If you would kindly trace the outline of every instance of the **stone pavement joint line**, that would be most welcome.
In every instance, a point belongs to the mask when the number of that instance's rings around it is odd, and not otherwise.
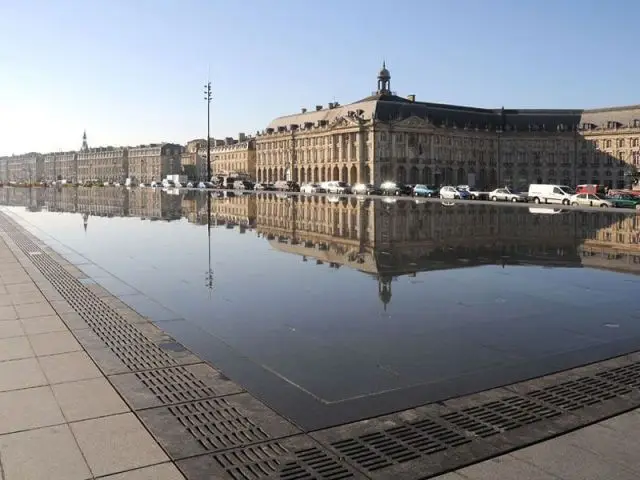
[[[23,229],[4,212],[0,214],[0,452],[5,480],[99,478],[114,474],[111,479],[248,479],[277,478],[285,480],[320,479],[410,479],[427,478],[495,457],[504,465],[518,454],[497,456],[640,406],[640,354],[633,354],[513,385],[316,432],[304,432],[238,386],[98,285],[84,285],[85,274]],[[461,470],[441,478],[486,478],[471,470]]]

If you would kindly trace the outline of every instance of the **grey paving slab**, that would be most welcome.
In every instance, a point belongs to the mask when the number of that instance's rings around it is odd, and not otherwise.
[[[70,331],[66,330],[38,334],[29,336],[28,339],[34,352],[38,356],[52,355],[82,350],[81,346]]]
[[[0,321],[0,338],[8,338],[20,336],[24,336],[25,334],[22,324],[19,320],[6,320],[4,321]]]
[[[491,480],[502,479],[525,480],[562,480],[561,478],[525,461],[516,458],[511,455],[504,455],[497,458],[493,459],[454,472],[450,475],[459,475],[459,479],[478,480]]]
[[[57,313],[53,309],[48,302],[41,302],[37,303],[34,303],[18,305],[14,305],[19,318],[30,318],[40,316],[53,316]]]
[[[21,319],[23,329],[27,335],[33,335],[54,332],[62,332],[67,331],[67,327],[57,315],[53,315],[51,316],[41,316],[30,318],[25,318]]]
[[[27,337],[22,336],[18,337],[13,337],[0,339],[0,362],[27,358],[34,356],[34,351],[32,350],[31,345]]]
[[[235,447],[254,444],[300,433],[297,428],[246,393],[229,396],[196,401],[182,404],[139,411],[138,414],[156,438],[174,460],[200,454],[219,451]]]
[[[51,387],[59,406],[68,422],[72,422],[129,412],[129,408],[116,391],[104,377],[58,384]]]
[[[10,305],[3,305],[5,306],[0,306],[0,321],[10,320],[14,320],[18,318],[17,313],[14,308]]]
[[[160,464],[133,470],[117,474],[107,476],[98,478],[106,480],[184,480],[185,478],[175,465],[172,463],[164,463]]]
[[[50,384],[69,382],[100,377],[101,373],[90,358],[85,352],[79,351],[41,357],[39,359],[40,365]]]
[[[243,392],[242,388],[205,363],[195,364],[196,365],[179,366],[121,375],[116,375],[109,377],[112,382],[135,410],[174,404],[196,400],[223,396]]]
[[[563,437],[554,441],[544,442],[534,446],[513,452],[513,456],[537,467],[564,480],[600,480],[604,479],[619,480],[630,480],[639,478],[637,472],[633,472],[606,458],[573,445]]]
[[[85,480],[91,477],[91,473],[67,424],[5,435],[0,436],[0,450],[2,454],[2,464],[4,480]]]
[[[22,359],[0,362],[0,392],[35,387],[48,384],[47,380],[38,362],[35,358]]]
[[[49,386],[43,386],[0,393],[0,434],[10,433],[25,430],[65,423],[65,420]]]
[[[137,418],[131,413],[110,416],[77,422],[70,425],[77,442],[94,476],[103,476],[124,471],[165,462],[170,460],[145,429]]]

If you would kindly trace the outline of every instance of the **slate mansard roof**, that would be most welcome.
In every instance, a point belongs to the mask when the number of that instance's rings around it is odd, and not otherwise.
[[[302,126],[306,123],[317,125],[323,121],[329,124],[341,117],[348,116],[349,112],[356,112],[362,119],[389,122],[405,119],[413,116],[427,120],[435,125],[462,128],[466,127],[493,130],[501,129],[505,131],[569,131],[575,128],[583,129],[585,125],[591,128],[612,128],[632,126],[640,127],[640,105],[597,109],[510,109],[498,108],[492,109],[415,101],[415,99],[406,98],[393,94],[387,87],[368,97],[347,105],[334,105],[276,118],[268,125],[267,129],[288,128],[292,125]],[[383,64],[383,70],[387,72],[388,77],[379,73],[378,79],[387,83],[383,86],[389,87],[390,75]]]
[[[329,123],[342,116],[346,116],[349,111],[357,112],[359,110],[363,118],[386,122],[408,118],[414,116],[428,120],[435,125],[477,128],[494,130],[498,127],[504,128],[514,128],[519,131],[527,131],[535,125],[539,130],[554,131],[561,125],[568,129],[582,123],[583,110],[571,109],[544,110],[540,109],[490,109],[415,101],[395,95],[374,95],[350,104],[279,117],[273,120],[266,128],[288,127],[293,124],[302,125],[307,122],[314,123],[323,120]]]

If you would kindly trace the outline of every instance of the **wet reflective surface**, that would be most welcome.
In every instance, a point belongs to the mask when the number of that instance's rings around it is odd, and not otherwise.
[[[86,273],[86,282],[97,282],[139,311],[283,415],[310,429],[377,415],[494,387],[640,349],[640,216],[632,212],[582,212],[509,205],[418,203],[411,200],[392,202],[368,199],[275,195],[209,196],[205,193],[172,194],[148,189],[0,189],[0,203],[15,219]]]

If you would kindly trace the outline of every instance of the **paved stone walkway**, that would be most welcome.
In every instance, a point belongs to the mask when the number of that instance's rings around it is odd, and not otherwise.
[[[0,479],[5,480],[77,480],[100,478],[115,480],[175,480],[184,478],[163,450],[148,432],[80,345],[4,241],[0,238]]]
[[[637,438],[640,427],[640,410],[634,410],[582,429],[465,468],[436,478],[439,480],[605,480],[636,480],[640,478],[640,443]]]

